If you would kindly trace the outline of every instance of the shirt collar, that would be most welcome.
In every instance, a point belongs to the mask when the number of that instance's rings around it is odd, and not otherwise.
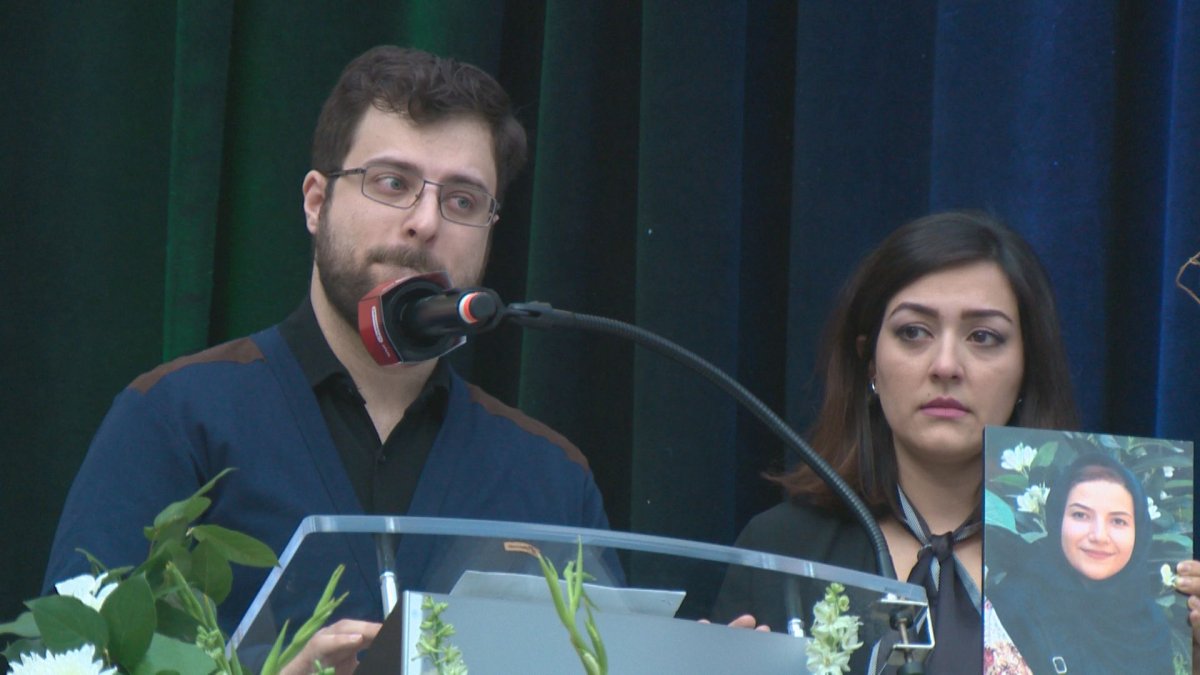
[[[349,372],[336,356],[327,342],[315,316],[310,297],[306,295],[300,306],[279,324],[279,331],[295,356],[310,386],[315,390],[330,379],[343,377],[352,382]],[[444,360],[440,359],[416,399],[421,401],[435,391],[448,391],[450,384],[449,369]]]

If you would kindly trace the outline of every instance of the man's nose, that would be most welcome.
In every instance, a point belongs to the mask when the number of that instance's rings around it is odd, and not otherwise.
[[[405,238],[426,242],[435,237],[442,223],[439,201],[439,195],[437,186],[426,183],[413,206],[405,211],[405,218],[403,223]]]

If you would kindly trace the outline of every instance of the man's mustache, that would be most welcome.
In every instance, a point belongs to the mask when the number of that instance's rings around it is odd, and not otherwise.
[[[367,257],[367,262],[408,268],[422,274],[442,270],[443,266],[431,255],[426,251],[418,249],[402,248],[385,248],[380,247],[369,250]]]

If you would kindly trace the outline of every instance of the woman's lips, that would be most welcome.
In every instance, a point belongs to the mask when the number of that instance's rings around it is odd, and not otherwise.
[[[940,397],[932,400],[921,407],[922,412],[933,417],[949,419],[955,419],[967,415],[967,408],[955,399],[951,398],[942,398]]]

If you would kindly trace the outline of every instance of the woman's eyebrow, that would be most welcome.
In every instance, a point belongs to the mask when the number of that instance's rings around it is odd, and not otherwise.
[[[977,309],[967,309],[962,312],[962,317],[968,319],[999,318],[1009,323],[1014,323],[1011,317],[1001,310],[989,308],[979,308]],[[940,312],[929,306],[914,302],[902,302],[895,307],[889,316],[893,316],[901,311],[906,310],[925,316],[936,318],[940,316]]]

